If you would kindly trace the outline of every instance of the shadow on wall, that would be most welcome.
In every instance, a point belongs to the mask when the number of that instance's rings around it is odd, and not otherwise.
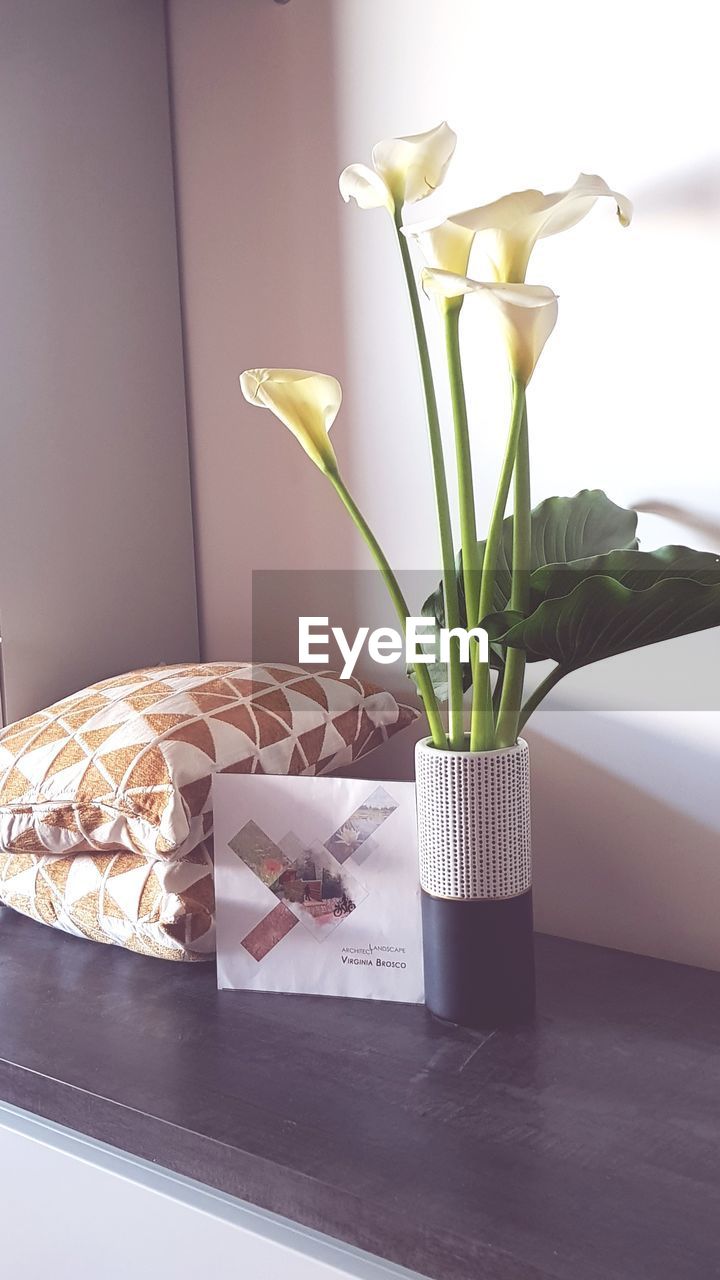
[[[717,813],[716,791],[717,763],[699,748],[685,746],[625,720],[610,726],[616,739],[616,758],[624,776],[555,742],[539,728],[528,734],[532,749],[534,888],[537,927],[540,931],[720,970],[720,832],[696,815]],[[595,725],[604,718],[581,717],[585,739],[595,744]]]
[[[720,521],[717,516],[698,511],[681,504],[654,497],[640,499],[629,504],[638,512],[659,516],[672,521],[702,535],[713,542],[716,547],[720,549]]]
[[[644,184],[636,193],[636,202],[645,217],[684,217],[698,221],[705,218],[714,227],[720,207],[720,157],[715,156],[684,170],[676,170]]]

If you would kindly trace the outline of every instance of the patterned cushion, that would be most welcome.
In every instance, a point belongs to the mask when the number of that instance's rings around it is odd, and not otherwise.
[[[211,851],[205,843],[177,860],[151,860],[130,852],[57,855],[12,854],[0,851],[0,901],[44,924],[96,941],[117,944],[142,954],[180,961],[210,960],[214,952],[214,889]]]
[[[194,848],[211,833],[210,783],[213,772],[318,774],[354,761],[416,718],[417,711],[398,704],[392,695],[358,679],[344,680],[330,671],[311,673],[290,665],[206,664],[148,669],[102,681],[0,732],[0,850],[30,855],[131,851],[153,858],[176,856],[181,849]]]

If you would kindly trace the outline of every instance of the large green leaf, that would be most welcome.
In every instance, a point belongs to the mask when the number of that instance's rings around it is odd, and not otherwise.
[[[636,549],[637,512],[616,506],[602,490],[583,490],[571,497],[554,497],[545,500],[533,509],[531,517],[531,570],[599,555],[618,549]],[[494,610],[504,609],[510,599],[513,528],[513,516],[503,521],[503,533],[496,570]],[[423,614],[435,617],[440,626],[444,626],[444,608],[442,583],[423,605]],[[461,609],[461,624],[466,625],[465,603],[461,556],[457,558]],[[484,540],[478,543],[480,560],[484,560],[486,544]]]
[[[617,549],[636,549],[637,514],[612,502],[602,490],[581,490],[574,496],[548,498],[533,509],[531,521],[531,570],[540,570],[549,565],[556,569],[560,564],[602,554]],[[503,533],[495,579],[493,608],[497,611],[505,610],[510,599],[513,527],[513,519],[511,515],[503,523]],[[445,625],[443,589],[441,583],[423,605],[422,615],[434,618],[439,628]],[[447,694],[447,674],[445,666],[438,663],[429,668],[438,696],[445,698]],[[461,557],[457,569],[459,584],[460,610],[460,625],[467,623]],[[491,666],[501,668],[504,664],[504,645],[491,645]],[[463,685],[468,689],[470,682],[470,671],[467,665],[463,669]],[[486,542],[479,542],[480,558],[484,559]]]
[[[526,651],[529,661],[555,660],[564,672],[637,648],[720,625],[720,556],[683,547],[664,547],[655,552],[621,551],[564,566],[552,565],[532,575],[531,611],[525,619],[510,610],[490,616],[484,624],[494,642]]]
[[[546,566],[566,563],[620,549],[637,549],[637,513],[614,504],[602,490],[583,490],[571,497],[557,497],[546,499],[533,510],[531,516],[531,572]],[[494,608],[505,608],[510,597],[512,556],[513,520],[512,515],[503,522],[503,535],[496,572]],[[486,542],[479,543],[482,560],[484,558]]]
[[[700,552],[684,546],[670,545],[651,552],[642,552],[638,550],[620,550],[563,563],[545,565],[532,573],[530,612],[543,601],[567,595],[585,579],[595,576],[609,576],[632,590],[645,590],[661,579],[688,578],[714,586],[719,581],[720,557],[714,553]]]
[[[532,511],[532,530],[531,569],[555,563],[565,563],[584,557],[603,554],[616,549],[637,549],[637,512],[614,504],[601,489],[585,489],[570,497],[553,497],[542,502]],[[504,540],[506,563],[511,564],[512,544],[512,516],[504,522]]]

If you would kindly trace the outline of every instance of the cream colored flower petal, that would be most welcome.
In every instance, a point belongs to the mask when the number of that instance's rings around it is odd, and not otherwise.
[[[470,253],[474,238],[474,232],[456,224],[449,220],[438,223],[417,224],[402,228],[403,234],[417,242],[429,267],[465,275],[468,268]]]
[[[445,271],[426,269],[422,272],[423,289],[430,295],[447,299],[457,298],[470,293],[483,293],[500,311],[506,334],[511,367],[514,374],[527,384],[531,377],[542,350],[557,321],[557,297],[551,289],[545,286],[534,286],[512,283],[480,282]]]
[[[323,471],[337,472],[337,460],[328,435],[340,407],[342,396],[341,384],[332,376],[303,370],[281,369],[257,369],[244,372],[239,379],[244,397],[251,403],[271,410],[295,436],[315,464]]]
[[[457,136],[445,121],[436,127],[423,133],[381,141],[373,149],[372,158],[374,168],[386,183],[398,207],[405,203],[413,203],[424,198],[437,188],[443,180],[456,146]]]
[[[491,203],[476,208],[451,215],[450,221],[476,232],[487,230],[502,230],[511,231],[523,220],[547,207],[548,197],[538,190],[528,189],[508,194]]]
[[[471,292],[476,292],[477,282],[470,280],[466,276],[443,269],[424,268],[421,273],[421,284],[426,296],[438,299],[448,299],[457,298]]]
[[[535,220],[537,228],[536,238],[549,236],[570,228],[585,217],[599,198],[604,196],[612,198],[616,202],[617,216],[622,226],[627,227],[631,222],[633,211],[632,203],[623,195],[610,189],[607,183],[597,175],[580,174],[574,185],[566,192],[554,193],[546,198],[548,202],[546,209],[538,213]]]
[[[487,205],[451,216],[450,222],[472,232],[478,239],[478,246],[487,256],[497,281],[523,282],[535,238],[532,232],[532,218],[546,209],[548,197],[538,190],[529,189],[509,194]]]
[[[597,176],[581,174],[572,188],[564,192],[545,194],[533,189],[511,193],[490,204],[453,215],[450,221],[475,232],[481,237],[480,245],[488,255],[498,280],[523,282],[530,255],[537,239],[566,230],[584,218],[600,196],[609,196],[615,200],[619,219],[623,226],[629,225],[632,215],[632,204],[625,196],[610,189],[603,179]]]
[[[425,268],[421,275],[421,281],[424,289],[428,296],[439,296],[447,298],[458,297],[469,293],[488,292],[497,301],[529,309],[545,306],[556,296],[550,287],[515,283],[481,282],[452,272]]]
[[[502,300],[496,295],[502,314],[508,346],[511,367],[515,375],[526,385],[530,380],[545,345],[556,324],[558,313],[558,299],[554,294],[539,306],[518,305],[518,301]]]
[[[346,202],[355,199],[359,207],[363,209],[381,207],[386,207],[393,216],[395,208],[392,196],[383,178],[368,166],[361,164],[352,164],[344,169],[339,178],[339,187],[341,195]]]

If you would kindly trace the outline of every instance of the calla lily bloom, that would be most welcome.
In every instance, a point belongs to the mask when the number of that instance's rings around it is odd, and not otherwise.
[[[454,153],[457,137],[453,130],[445,122],[424,133],[381,141],[374,146],[372,156],[372,168],[362,164],[349,165],[340,175],[339,184],[341,194],[346,203],[353,197],[361,208],[385,207],[393,216],[406,203],[415,203],[428,195],[440,185]]]
[[[557,297],[551,289],[545,286],[534,286],[514,283],[480,282],[448,272],[425,268],[422,273],[422,283],[426,294],[446,299],[456,299],[470,293],[482,293],[494,303],[500,311],[506,333],[512,375],[525,385],[529,382],[544,346],[556,323],[558,310]]]
[[[566,191],[548,194],[532,189],[509,194],[487,205],[453,215],[449,221],[454,225],[472,232],[488,254],[497,281],[520,283],[524,281],[531,252],[538,239],[556,234],[573,226],[585,217],[600,197],[610,197],[616,202],[618,218],[622,226],[628,226],[632,217],[632,204],[625,196],[612,190],[602,178],[592,175],[580,174],[574,185]]]
[[[406,238],[415,240],[418,244],[428,267],[458,274],[463,276],[467,273],[470,254],[476,233],[453,220],[448,219],[438,224],[430,222],[413,224],[400,228]]]
[[[332,376],[303,370],[285,369],[257,369],[245,371],[240,377],[240,385],[244,396],[250,403],[270,410],[293,434],[311,459],[323,472],[337,475],[337,460],[328,433],[337,415],[342,399],[342,390],[339,382]]]

